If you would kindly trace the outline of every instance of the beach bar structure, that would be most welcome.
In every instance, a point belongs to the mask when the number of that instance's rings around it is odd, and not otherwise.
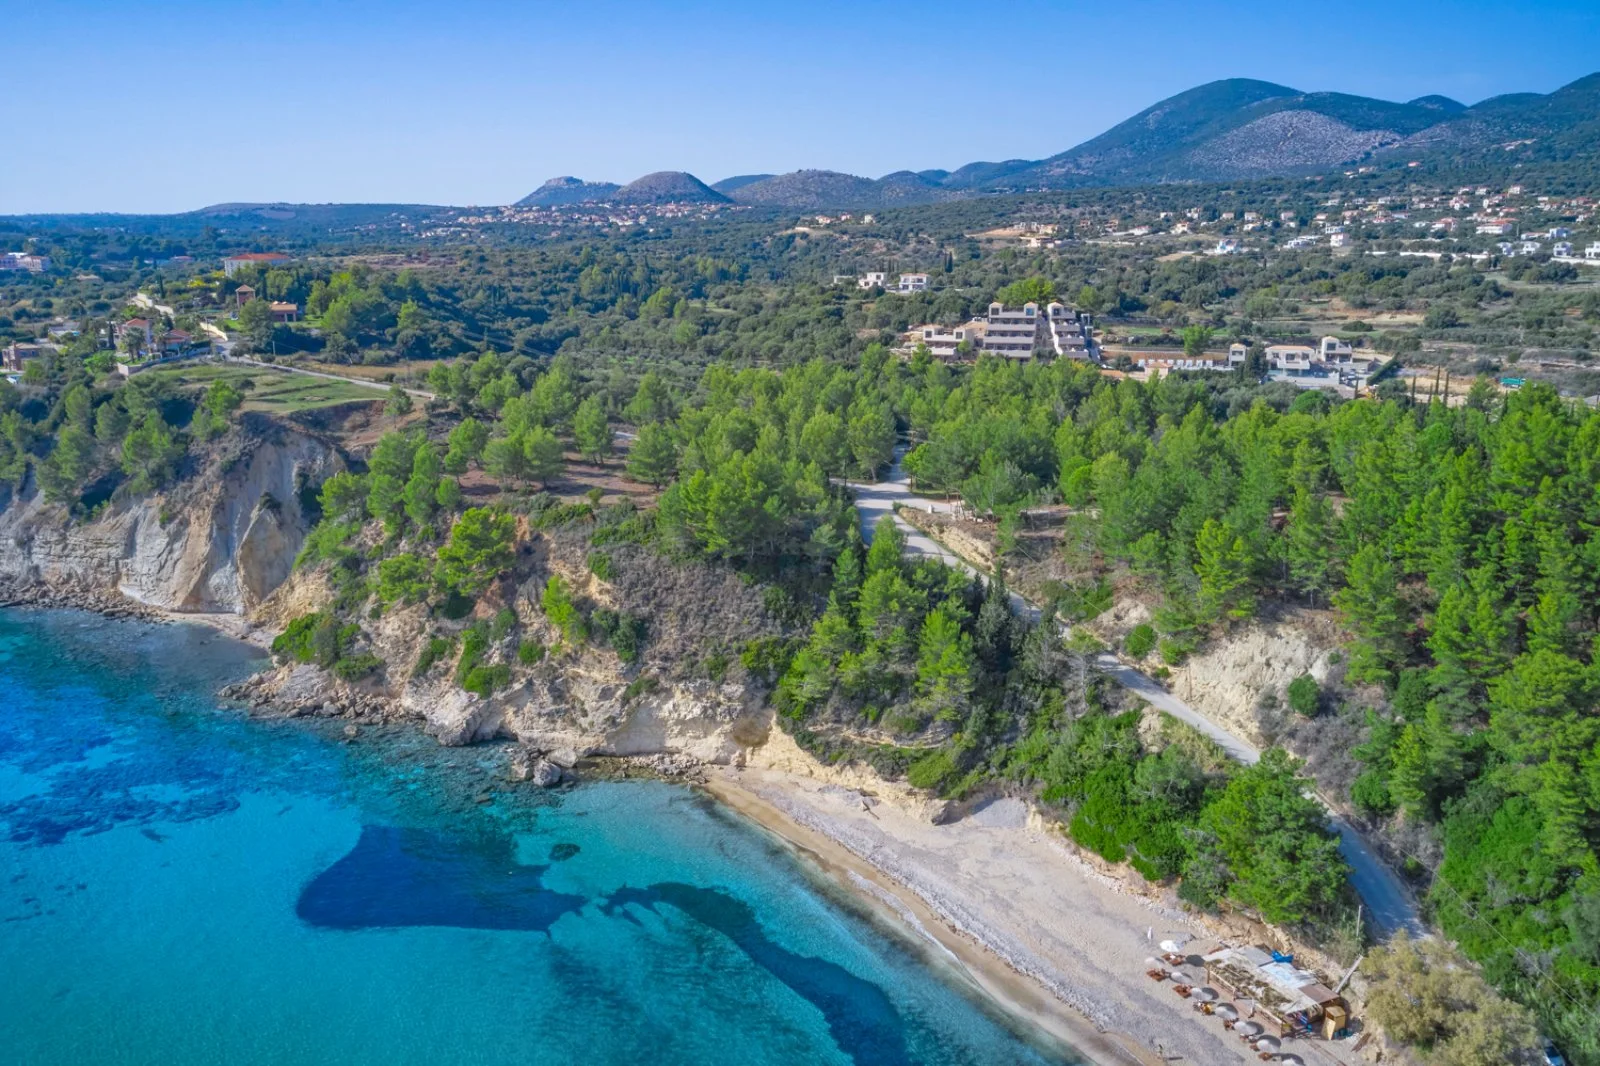
[[[1348,1027],[1348,1006],[1342,998],[1322,984],[1315,974],[1296,968],[1292,962],[1255,947],[1221,949],[1203,956],[1208,983],[1223,990],[1243,1007],[1246,1000],[1254,1006],[1253,1018],[1267,1027],[1269,1034],[1276,1025],[1278,1036],[1319,1034],[1331,1040]]]

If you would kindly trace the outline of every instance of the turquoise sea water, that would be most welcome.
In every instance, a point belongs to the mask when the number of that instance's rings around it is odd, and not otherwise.
[[[403,730],[371,731],[345,744],[336,724],[255,723],[210,694],[251,670],[256,652],[200,628],[115,622],[73,612],[0,611],[0,1056],[7,1064],[622,1064],[1044,1063],[1070,1061],[1065,1050],[1019,1036],[902,938],[882,928],[757,829],[684,788],[652,782],[595,783],[547,797],[502,785],[503,749],[442,749]]]

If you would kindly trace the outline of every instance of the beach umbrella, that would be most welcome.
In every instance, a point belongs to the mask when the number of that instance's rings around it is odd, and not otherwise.
[[[1226,1021],[1236,1021],[1239,1016],[1238,1011],[1232,1004],[1226,1003],[1219,1003],[1214,1009],[1214,1014]]]
[[[1160,942],[1160,947],[1162,951],[1170,953],[1178,953],[1182,951],[1183,947],[1187,942],[1187,938],[1180,938],[1174,939],[1167,939]]]
[[[1176,984],[1193,985],[1197,983],[1186,974],[1179,971],[1172,971],[1169,976]]]
[[[1165,969],[1166,965],[1163,961],[1153,956],[1144,958],[1144,964],[1147,969]]]
[[[1271,1053],[1275,1053],[1279,1051],[1281,1047],[1281,1043],[1278,1038],[1270,1036],[1263,1036],[1255,1041],[1254,1045],[1258,1051]]]
[[[1304,1066],[1304,1061],[1300,1056],[1291,1053],[1287,1053],[1280,1056],[1280,1062],[1294,1066]]]
[[[1212,1002],[1218,999],[1219,995],[1215,990],[1208,987],[1201,987],[1196,989],[1193,994],[1194,998],[1201,1002]]]
[[[1252,1038],[1260,1034],[1264,1031],[1262,1026],[1252,1021],[1243,1021],[1235,1029],[1240,1035],[1248,1038]]]

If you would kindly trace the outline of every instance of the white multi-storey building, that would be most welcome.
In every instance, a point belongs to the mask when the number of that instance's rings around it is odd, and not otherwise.
[[[1052,350],[1057,356],[1098,361],[1092,342],[1087,322],[1083,316],[1059,303],[1053,302],[1048,305],[1046,318]]]
[[[1042,313],[1036,302],[1009,308],[997,302],[989,306],[987,315],[953,328],[932,324],[916,327],[907,337],[908,341],[927,348],[935,357],[948,360],[987,354],[1019,361],[1051,356],[1099,361],[1088,317],[1054,301]]]
[[[1041,337],[1043,320],[1036,303],[1030,302],[1019,308],[1009,309],[997,302],[989,305],[982,345],[983,351],[1008,358],[1026,360],[1032,358],[1036,350],[1047,346]]]

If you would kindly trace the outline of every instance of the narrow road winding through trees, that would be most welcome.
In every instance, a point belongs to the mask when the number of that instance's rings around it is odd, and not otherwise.
[[[1427,933],[1414,900],[1393,870],[1379,857],[1357,829],[1330,808],[1330,824],[1340,837],[1340,850],[1351,869],[1350,880],[1363,901],[1374,928],[1386,936],[1403,929],[1416,936]],[[980,578],[988,577],[895,514],[895,504],[938,513],[952,513],[954,505],[915,495],[902,465],[905,445],[898,447],[886,479],[872,483],[847,483],[856,500],[864,539],[869,541],[880,518],[890,515],[906,537],[906,553],[935,559]],[[1147,703],[1189,725],[1219,745],[1232,758],[1249,766],[1259,760],[1261,752],[1246,740],[1231,733],[1172,694],[1147,675],[1106,652],[1094,657],[1095,668]],[[1040,611],[1014,592],[1010,595],[1018,613],[1037,621]]]

